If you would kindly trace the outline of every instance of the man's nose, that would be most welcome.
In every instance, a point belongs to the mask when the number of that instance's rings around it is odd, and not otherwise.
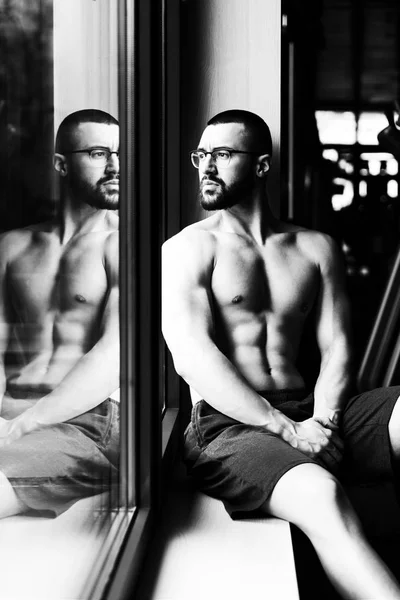
[[[200,164],[200,168],[202,172],[206,174],[209,173],[216,173],[217,171],[217,167],[215,162],[211,154],[207,154],[203,160]]]
[[[119,154],[116,152],[112,152],[114,153],[111,153],[106,165],[105,169],[107,173],[119,173],[120,166],[119,161]]]

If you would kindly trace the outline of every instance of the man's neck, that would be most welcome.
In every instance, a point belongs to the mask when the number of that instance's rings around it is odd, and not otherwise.
[[[264,245],[267,238],[280,230],[281,223],[274,217],[271,211],[266,193],[252,195],[254,196],[246,204],[238,204],[231,208],[220,211],[221,225],[225,231],[230,231],[238,234],[250,236],[258,245]]]
[[[97,209],[86,204],[83,204],[78,207],[66,201],[62,201],[60,205],[59,221],[60,231],[60,240],[63,245],[67,244],[75,235],[82,234],[113,229],[112,222],[118,220],[117,215],[109,214],[116,212],[103,209]]]

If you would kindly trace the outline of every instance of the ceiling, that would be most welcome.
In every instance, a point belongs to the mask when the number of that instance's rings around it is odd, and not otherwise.
[[[372,110],[380,110],[400,97],[400,0],[322,0],[319,17],[320,21],[321,42],[318,49],[315,97],[317,108],[322,109]]]

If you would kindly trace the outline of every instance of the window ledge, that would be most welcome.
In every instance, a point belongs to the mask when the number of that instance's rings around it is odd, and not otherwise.
[[[298,600],[299,596],[289,523],[275,518],[232,520],[226,512],[221,502],[193,490],[180,468],[174,479],[163,514],[163,518],[142,579],[138,596],[152,600],[187,600],[188,594],[195,600],[203,598],[228,598],[235,600],[246,598],[262,598],[266,594],[275,600]]]
[[[105,517],[106,494],[80,500],[58,518],[47,518],[24,515],[20,515],[3,519],[0,524],[1,597],[10,600],[24,599],[35,600],[68,600],[86,597],[85,591],[90,573],[95,568],[97,559],[109,532],[107,525],[112,519]]]

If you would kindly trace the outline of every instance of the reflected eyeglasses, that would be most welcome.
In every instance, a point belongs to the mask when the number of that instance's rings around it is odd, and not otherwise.
[[[207,152],[203,150],[199,150],[191,151],[190,154],[191,162],[195,168],[199,169],[200,165],[205,161],[207,155],[210,154],[213,161],[217,167],[221,168],[225,168],[229,166],[231,159],[233,154],[249,154],[258,155],[258,152],[237,150],[232,149],[228,148],[218,148],[210,152]]]
[[[119,151],[112,151],[108,149],[104,148],[88,148],[88,149],[65,151],[62,154],[82,153],[87,153],[91,161],[97,166],[104,166],[108,163],[110,159],[112,154],[115,154],[119,160]]]

